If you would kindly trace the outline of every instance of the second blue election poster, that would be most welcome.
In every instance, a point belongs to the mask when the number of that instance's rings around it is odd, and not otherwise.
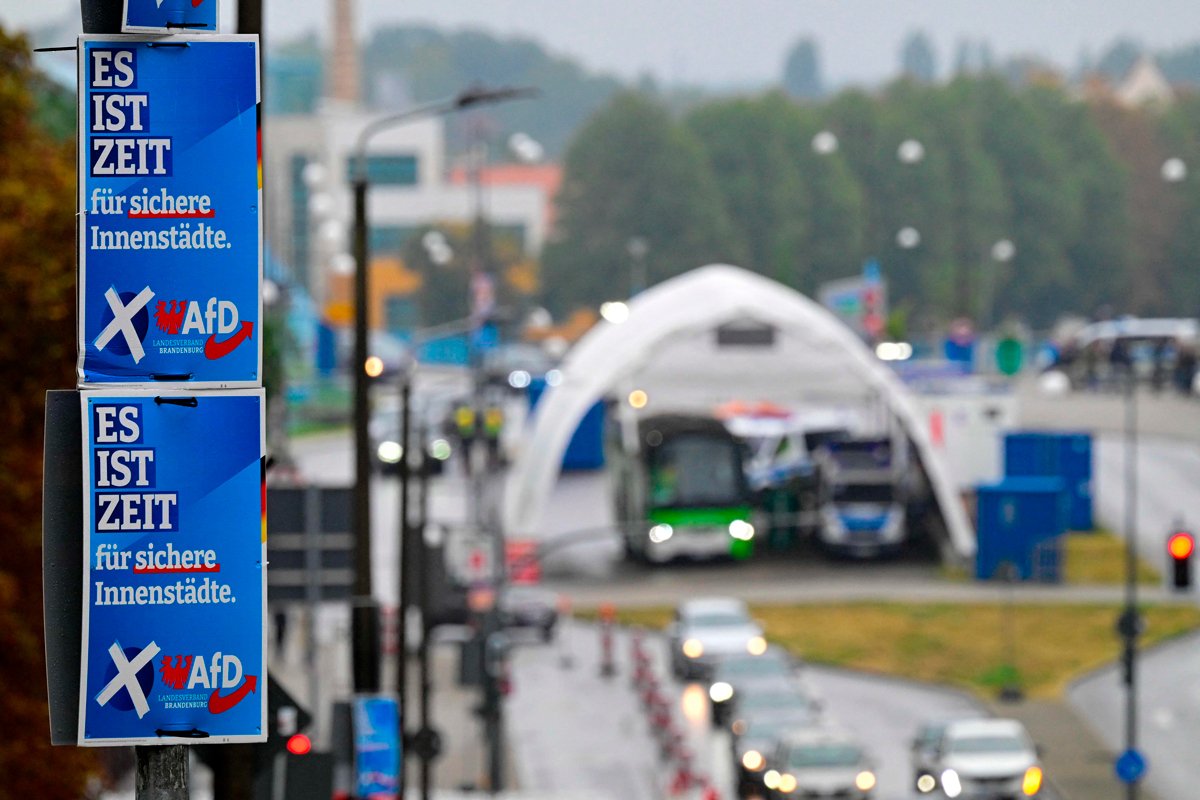
[[[148,39],[116,35],[84,35],[79,39],[79,379],[82,387],[149,382],[192,388],[246,388],[259,384],[261,372],[261,179],[259,141],[259,64],[257,36],[194,35]]]
[[[257,742],[266,739],[265,596],[264,392],[259,389],[182,395],[149,390],[82,392],[84,507],[84,604],[78,743],[84,745]]]

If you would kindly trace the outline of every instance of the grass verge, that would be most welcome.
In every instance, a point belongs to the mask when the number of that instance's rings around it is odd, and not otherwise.
[[[831,605],[754,606],[751,611],[765,626],[769,639],[810,662],[959,687],[984,697],[994,697],[999,687],[1014,680],[1032,697],[1059,697],[1073,678],[1116,659],[1119,647],[1115,631],[1118,606],[1048,604],[1028,605],[980,604],[863,602]],[[1187,606],[1148,606],[1143,609],[1146,623],[1143,645],[1151,645],[1200,628],[1200,609]],[[620,610],[619,622],[661,629],[670,619],[670,608]],[[1015,652],[1008,652],[1009,629]]]
[[[1069,584],[1093,584],[1116,585],[1123,584],[1125,580],[1125,542],[1107,530],[1098,530],[1092,533],[1077,533],[1068,535],[1065,539],[1064,550],[1064,579]],[[1139,557],[1137,561],[1137,580],[1139,584],[1156,586],[1161,584],[1161,574]]]

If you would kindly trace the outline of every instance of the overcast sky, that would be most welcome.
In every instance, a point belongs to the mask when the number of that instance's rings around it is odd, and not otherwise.
[[[572,56],[590,68],[631,78],[648,71],[664,82],[721,85],[759,84],[778,79],[787,50],[802,35],[818,39],[827,80],[835,84],[876,81],[895,72],[900,43],[908,32],[921,28],[933,35],[943,71],[952,59],[956,41],[964,37],[989,39],[999,57],[1035,52],[1063,66],[1073,66],[1084,49],[1096,53],[1118,36],[1129,35],[1157,49],[1200,40],[1200,3],[1195,0],[1148,0],[1120,2],[1109,0],[589,0],[358,0],[359,31],[385,24],[420,22],[448,28],[477,27],[501,34],[533,37],[554,52]],[[326,26],[331,0],[266,0],[268,36],[278,40]],[[0,0],[0,20],[8,27],[21,27],[79,14],[79,0]],[[233,1],[223,3],[224,30],[232,31]]]

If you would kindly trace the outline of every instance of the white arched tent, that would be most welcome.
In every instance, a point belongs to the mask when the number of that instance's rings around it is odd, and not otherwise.
[[[769,393],[777,400],[831,403],[872,398],[885,407],[915,446],[945,521],[951,551],[961,559],[974,556],[975,538],[955,485],[933,445],[908,390],[890,369],[876,359],[860,339],[826,309],[801,294],[755,273],[728,265],[707,265],[659,284],[630,300],[628,318],[620,323],[601,321],[576,344],[561,366],[562,381],[545,393],[533,418],[532,430],[515,462],[506,489],[504,513],[506,531],[510,537],[535,535],[544,508],[556,482],[563,454],[577,425],[594,402],[617,389],[664,387],[689,389],[705,403],[762,397]],[[777,341],[773,347],[696,351],[695,342],[713,342],[718,327],[749,324],[771,327]],[[658,392],[649,390],[652,404]]]

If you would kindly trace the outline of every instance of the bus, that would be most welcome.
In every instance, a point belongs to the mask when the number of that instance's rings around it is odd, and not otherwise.
[[[714,559],[719,558],[745,559],[752,554],[755,531],[752,496],[745,474],[745,448],[720,421],[707,417],[679,414],[664,414],[639,419],[619,444],[609,461],[614,469],[616,517],[623,533],[625,554],[633,560],[658,564],[678,558]]]

